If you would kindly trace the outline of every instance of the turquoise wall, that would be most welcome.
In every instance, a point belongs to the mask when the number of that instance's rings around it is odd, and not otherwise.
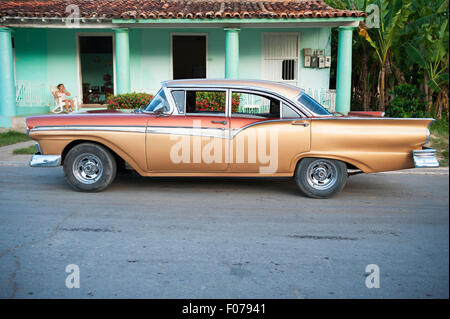
[[[46,86],[64,83],[69,92],[76,96],[80,90],[76,54],[76,33],[81,32],[114,32],[110,30],[78,30],[56,29],[14,29],[17,80],[24,81],[41,82]],[[207,77],[212,78],[223,78],[225,69],[225,32],[222,28],[198,29],[134,29],[130,30],[130,63],[131,91],[144,91],[154,93],[160,88],[160,82],[171,78],[170,57],[170,33],[204,33],[208,35]],[[325,53],[329,55],[331,51],[330,28],[308,28],[296,29],[288,28],[286,29],[241,29],[240,34],[240,47],[239,74],[240,78],[253,79],[261,79],[261,49],[263,32],[301,32],[300,42],[301,48],[325,49]],[[299,86],[307,88],[329,88],[329,69],[315,69],[303,68],[303,55],[301,55],[299,81]],[[51,97],[49,89],[47,97]]]

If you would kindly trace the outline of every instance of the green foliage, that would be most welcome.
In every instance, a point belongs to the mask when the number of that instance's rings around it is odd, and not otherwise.
[[[416,118],[427,117],[426,106],[420,93],[415,86],[408,84],[398,85],[393,91],[388,92],[393,95],[393,97],[390,106],[386,111],[386,117],[392,117],[409,118],[413,117]]]
[[[30,139],[27,135],[27,134],[15,131],[10,131],[2,133],[0,133],[0,147],[26,141],[29,141]]]
[[[122,94],[113,96],[111,95],[107,97],[106,102],[108,109],[137,109],[146,107],[154,96],[151,94],[144,93],[140,93],[132,92],[134,93]]]
[[[444,118],[434,121],[430,126],[430,130],[432,134],[446,136],[447,140],[448,139],[449,133],[449,123],[448,119]]]
[[[18,155],[31,155],[36,153],[36,151],[37,151],[35,146],[28,146],[30,147],[21,148],[13,150],[13,154]]]

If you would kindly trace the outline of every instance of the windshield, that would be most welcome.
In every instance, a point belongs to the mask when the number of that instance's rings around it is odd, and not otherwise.
[[[156,111],[165,113],[170,111],[170,107],[166,97],[163,89],[160,89],[156,95],[152,98],[149,104],[145,109],[146,112],[154,112]]]
[[[317,115],[331,115],[323,106],[307,94],[303,93],[298,99],[298,102],[302,104],[305,108],[309,109],[312,112]]]

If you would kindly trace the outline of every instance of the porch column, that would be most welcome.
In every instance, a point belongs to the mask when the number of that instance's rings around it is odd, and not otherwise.
[[[239,77],[239,33],[240,29],[234,28],[225,28],[225,78],[229,79],[234,77],[235,79]]]
[[[352,39],[353,27],[349,27],[339,27],[338,44],[337,70],[336,85],[336,112],[340,112],[346,114],[350,111],[351,99],[351,85],[352,63]]]
[[[129,29],[123,28],[118,29],[114,29],[115,33],[115,38],[116,74],[116,94],[130,93],[130,57],[129,34]]]
[[[15,91],[14,72],[13,50],[12,46],[11,29],[4,27],[0,27],[0,98],[1,96],[0,105],[0,127],[11,127],[11,121],[10,117],[16,115]]]

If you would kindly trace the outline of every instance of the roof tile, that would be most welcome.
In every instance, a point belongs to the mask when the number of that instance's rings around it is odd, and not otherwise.
[[[187,19],[219,19],[223,18],[232,19],[275,18],[301,18],[305,17],[320,18],[345,17],[361,17],[366,15],[361,11],[333,9],[322,0],[219,0],[214,1],[208,0],[72,0],[68,1],[54,0],[47,1],[31,0],[16,1],[0,1],[0,17],[65,17],[71,13],[65,11],[67,5],[74,4],[79,7],[81,17],[87,18],[126,19],[166,19],[170,18]]]

